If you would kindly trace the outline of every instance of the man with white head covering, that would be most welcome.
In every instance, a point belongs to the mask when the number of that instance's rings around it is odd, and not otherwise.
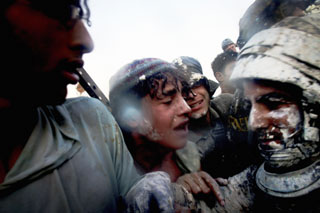
[[[257,135],[259,151],[264,160],[263,164],[258,167],[252,166],[236,176],[229,178],[229,186],[221,188],[225,196],[225,207],[216,206],[210,209],[213,212],[320,212],[320,175],[319,171],[320,163],[319,129],[320,123],[320,20],[320,13],[301,17],[288,17],[269,29],[260,32],[254,35],[241,50],[239,58],[231,78],[238,85],[244,88],[245,97],[251,102],[252,107],[250,113],[249,126]]]

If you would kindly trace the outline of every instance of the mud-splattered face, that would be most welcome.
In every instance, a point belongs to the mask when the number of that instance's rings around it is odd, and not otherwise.
[[[140,130],[140,134],[141,134],[148,138],[148,140],[159,144],[167,148],[175,150],[184,147],[187,141],[188,127],[188,113],[191,111],[190,108],[183,98],[181,91],[181,83],[178,84],[178,90],[173,83],[167,82],[163,90],[158,90],[163,94],[157,95],[152,99],[150,95],[145,96],[142,100],[142,116],[143,118]],[[160,80],[160,85],[164,82]]]
[[[288,167],[300,161],[301,155],[300,151],[293,147],[294,137],[297,132],[298,127],[301,121],[301,118],[298,104],[294,98],[294,94],[290,94],[281,90],[275,89],[275,88],[251,82],[246,82],[244,89],[245,96],[249,99],[252,105],[249,120],[249,128],[257,133],[258,137],[259,145],[258,145],[262,155],[270,166],[274,168]]]
[[[190,117],[194,119],[198,119],[206,115],[208,111],[209,105],[209,100],[210,100],[208,91],[207,90],[203,85],[201,85],[194,88],[192,88],[188,96],[187,101],[187,102],[191,109],[191,111],[189,114]]]

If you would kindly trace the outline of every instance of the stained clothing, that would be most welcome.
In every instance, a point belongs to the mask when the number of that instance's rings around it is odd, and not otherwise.
[[[180,197],[176,198],[177,205],[194,210],[197,212],[213,212],[211,213],[220,212],[231,212],[229,213],[238,212],[304,212],[308,213],[313,212],[320,212],[320,187],[304,195],[295,197],[287,198],[271,196],[260,190],[256,183],[256,175],[258,167],[257,165],[250,166],[242,172],[228,179],[229,185],[220,187],[220,188],[225,199],[225,206],[223,207],[219,205],[215,199],[208,200],[195,200],[191,194],[187,194],[179,193]],[[178,192],[174,193],[178,195]]]
[[[158,176],[157,178],[150,179],[148,184],[140,184],[140,186],[138,182],[139,187],[135,187],[135,193],[128,192],[130,199],[140,203],[139,205],[129,203],[129,212],[146,212],[145,209],[148,209],[148,212],[169,212],[168,209],[170,210],[167,205],[171,204],[173,209],[175,196],[182,196],[175,193],[173,195],[171,191],[175,192],[177,190],[182,190],[182,186],[174,183],[170,183],[170,178],[165,179]],[[186,146],[178,150],[174,153],[176,162],[179,168],[183,174],[189,173],[196,172],[200,170],[200,156],[195,144],[191,142],[187,142]],[[158,188],[157,192],[161,192],[154,195],[157,196],[158,194],[157,203],[159,205],[155,206],[152,205],[149,207],[145,205],[149,203],[153,203],[150,200],[151,196],[148,195],[144,192],[149,191],[150,187]],[[141,174],[146,174],[146,178],[156,172],[146,173],[143,168],[137,165]],[[167,201],[168,197],[172,197],[171,203]],[[134,195],[134,200],[130,197]],[[164,174],[168,175],[167,173],[159,172]],[[183,191],[179,191],[183,195]],[[167,188],[169,186],[170,190]]]
[[[189,173],[200,171],[201,168],[200,163],[200,154],[195,144],[189,141],[188,141],[186,145],[186,146],[181,149],[180,149],[175,152],[177,165],[184,174]]]
[[[0,212],[104,212],[116,212],[119,199],[124,197],[134,183],[141,179],[133,166],[133,160],[125,145],[119,128],[112,116],[103,104],[96,99],[81,97],[82,98],[69,99],[63,104],[59,106],[47,106],[38,108],[38,122],[16,163],[7,175],[4,181],[0,186]]]
[[[201,164],[202,170],[208,172],[213,177],[224,177],[226,178],[234,175],[242,171],[252,163],[252,159],[248,157],[248,146],[243,142],[247,143],[247,141],[239,140],[236,138],[232,138],[233,140],[229,140],[227,136],[228,130],[228,126],[229,110],[230,106],[233,102],[233,95],[225,93],[216,97],[211,101],[209,109],[210,119],[211,123],[208,124],[205,117],[195,120],[191,120],[189,127],[189,131],[188,140],[192,141],[197,144],[201,158]]]

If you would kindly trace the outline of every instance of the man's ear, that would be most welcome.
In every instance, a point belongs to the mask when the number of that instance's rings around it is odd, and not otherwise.
[[[214,72],[214,75],[218,82],[223,82],[224,80],[224,76],[222,72]]]

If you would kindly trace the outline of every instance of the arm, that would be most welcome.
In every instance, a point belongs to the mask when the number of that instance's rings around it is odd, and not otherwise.
[[[226,179],[220,178],[215,178],[217,179],[212,178],[209,174],[203,171],[199,171],[201,172],[195,172],[183,175],[184,176],[179,177],[176,183],[182,185],[189,193],[198,194],[203,193],[201,194],[206,194],[213,193],[220,205],[224,206],[224,197],[220,189],[219,183],[221,185],[227,185],[228,181]]]

